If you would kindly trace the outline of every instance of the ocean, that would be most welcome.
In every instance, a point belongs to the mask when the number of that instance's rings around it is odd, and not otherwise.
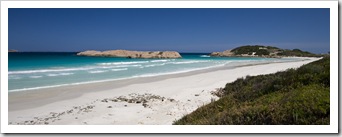
[[[9,92],[22,91],[45,88],[49,88],[62,86],[82,84],[131,78],[142,77],[146,77],[187,72],[206,69],[223,66],[235,66],[265,62],[292,61],[296,59],[285,58],[281,59],[269,58],[232,57],[212,57],[208,56],[208,53],[181,53],[182,58],[178,59],[136,59],[120,58],[98,57],[93,57],[77,56],[76,53],[70,52],[18,52],[14,53],[8,53],[8,82]]]

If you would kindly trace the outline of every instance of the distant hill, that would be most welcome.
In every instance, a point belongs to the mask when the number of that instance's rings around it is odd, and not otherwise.
[[[15,50],[12,49],[8,50],[8,52],[18,52],[18,50]]]
[[[236,56],[256,57],[273,57],[277,58],[284,57],[292,56],[301,57],[320,57],[320,55],[317,55],[306,51],[302,51],[299,49],[295,49],[291,50],[287,49],[281,49],[277,47],[270,46],[256,45],[245,45],[247,46],[243,46],[235,48],[231,50],[227,50],[222,52],[214,52],[209,55],[214,56],[219,56],[223,57]]]

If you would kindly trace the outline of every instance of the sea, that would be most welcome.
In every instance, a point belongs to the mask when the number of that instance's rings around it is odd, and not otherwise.
[[[295,61],[295,58],[281,58],[283,59],[269,58],[243,57],[213,57],[209,56],[209,53],[181,53],[182,58],[176,59],[133,59],[114,57],[95,57],[77,56],[75,52],[10,52],[8,56],[8,84],[9,92],[23,91],[72,85],[84,84],[98,82],[111,81],[141,77],[148,77],[162,75],[182,73],[213,68],[217,67],[228,66],[234,67],[243,65],[273,62]]]

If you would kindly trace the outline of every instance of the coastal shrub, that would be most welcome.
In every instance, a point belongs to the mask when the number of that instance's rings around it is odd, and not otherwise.
[[[262,56],[262,55],[266,56],[271,54],[271,52],[274,57],[274,55],[281,56],[290,56],[309,57],[321,57],[324,55],[319,55],[315,54],[305,51],[303,51],[299,49],[288,50],[286,49],[280,49],[276,47],[259,45],[245,45],[247,46],[242,46],[232,49],[231,52],[232,52],[236,55],[240,55],[245,54],[252,55],[254,51],[255,53],[255,55]]]
[[[259,56],[264,55],[268,55],[271,53],[267,50],[263,49],[258,49],[260,50],[256,50],[258,51],[254,54]]]
[[[246,54],[250,54],[251,56],[253,52],[259,53],[257,52],[263,52],[258,50],[261,50],[258,48],[266,48],[265,46],[259,45],[246,45],[248,46],[243,46],[230,50],[233,52],[237,55]]]
[[[292,56],[307,57],[319,57],[322,55],[317,55],[306,51],[302,51],[298,49],[295,49],[291,50],[285,50],[280,53],[278,53],[278,55],[287,56]]]
[[[286,125],[288,124],[303,125],[326,124],[330,123],[330,57],[324,57],[323,59],[304,65],[297,69],[289,69],[283,72],[278,72],[273,74],[254,76],[248,76],[244,78],[240,78],[233,82],[227,84],[223,90],[223,95],[220,99],[205,106],[199,108],[195,111],[174,122],[174,124],[196,124],[209,125],[213,124],[218,125],[222,124],[243,125],[251,125],[255,124],[259,125],[266,124]]]
[[[280,50],[278,49],[280,48],[271,46],[267,46],[266,45],[267,49]]]

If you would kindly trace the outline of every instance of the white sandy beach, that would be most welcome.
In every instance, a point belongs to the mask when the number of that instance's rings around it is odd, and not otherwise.
[[[42,124],[65,125],[77,125],[81,124],[102,125],[114,124],[121,125],[134,125],[138,124],[159,125],[169,125],[174,121],[204,105],[219,98],[210,94],[218,88],[224,87],[226,83],[232,82],[238,78],[242,77],[273,73],[291,68],[297,68],[303,65],[321,59],[319,58],[304,58],[301,61],[265,64],[232,68],[211,69],[185,73],[151,77],[131,79],[90,84],[69,86],[53,88],[9,93],[9,124]],[[136,100],[129,100],[134,97]]]

